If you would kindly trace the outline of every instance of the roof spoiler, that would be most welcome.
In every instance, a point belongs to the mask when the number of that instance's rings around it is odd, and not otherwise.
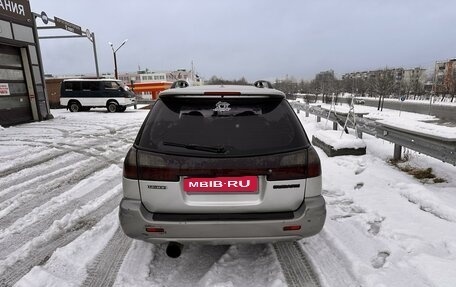
[[[189,82],[188,82],[184,80],[178,80],[174,82],[173,82],[170,88],[170,89],[179,88],[185,88],[189,86],[190,85]]]
[[[273,85],[268,81],[264,80],[259,80],[255,82],[254,83],[253,85],[258,88],[266,88],[273,89]],[[173,82],[170,88],[170,89],[179,88],[185,88],[191,85],[188,82],[184,80],[176,80],[178,81]]]
[[[264,80],[259,80],[255,82],[254,83],[253,85],[258,88],[266,88],[273,89],[273,88],[272,84],[268,81]]]

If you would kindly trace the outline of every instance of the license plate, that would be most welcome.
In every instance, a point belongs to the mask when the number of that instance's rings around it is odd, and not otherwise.
[[[184,191],[191,193],[194,192],[199,192],[203,193],[208,192],[224,192],[228,193],[233,192],[249,193],[253,193],[258,191],[258,176],[243,176],[241,177],[226,177],[204,178],[184,178]]]

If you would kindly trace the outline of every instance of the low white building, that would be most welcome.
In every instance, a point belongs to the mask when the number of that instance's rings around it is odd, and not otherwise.
[[[152,72],[147,69],[131,73],[125,73],[119,74],[119,79],[123,81],[125,84],[129,84],[133,81],[135,83],[160,82],[173,82],[177,80],[185,80],[191,82],[198,82],[199,78],[193,71],[189,70],[181,69],[174,71]]]

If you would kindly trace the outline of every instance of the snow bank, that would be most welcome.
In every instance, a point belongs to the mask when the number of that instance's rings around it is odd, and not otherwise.
[[[456,141],[456,128],[452,127],[442,126],[430,123],[420,122],[413,120],[404,118],[399,121],[390,119],[380,120],[376,121],[383,125],[395,128],[400,130],[407,131],[412,131],[412,132],[438,138],[444,138],[452,141]]]
[[[366,146],[363,140],[356,137],[350,134],[346,134],[339,131],[327,130],[323,130],[315,133],[314,132],[314,136],[335,149],[333,150],[346,149],[344,148],[350,149],[354,149],[365,148]]]

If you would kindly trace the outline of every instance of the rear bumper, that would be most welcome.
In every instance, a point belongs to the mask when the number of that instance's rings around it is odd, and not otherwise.
[[[201,221],[158,221],[153,219],[153,214],[146,210],[139,200],[123,198],[120,204],[119,213],[120,223],[125,234],[129,237],[155,243],[162,243],[173,242],[188,243],[192,242],[210,244],[258,243],[281,241],[291,241],[314,235],[321,231],[326,217],[325,199],[321,196],[316,197],[306,198],[305,203],[299,209],[295,211],[292,219],[268,220],[233,220],[225,221],[221,220]],[[146,232],[146,227],[164,228],[164,232],[158,233],[152,233]],[[301,230],[284,231],[283,226],[300,225]]]
[[[132,106],[136,105],[136,99],[134,98],[124,98],[124,100],[119,103],[120,105],[125,106]]]

